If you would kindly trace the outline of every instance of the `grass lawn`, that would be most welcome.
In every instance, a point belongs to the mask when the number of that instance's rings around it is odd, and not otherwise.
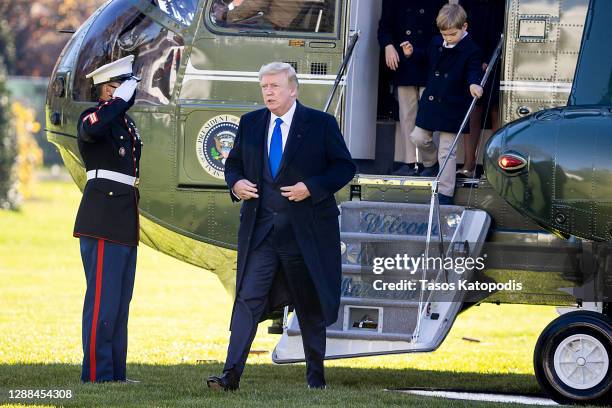
[[[210,393],[203,381],[206,376],[220,372],[226,350],[231,299],[214,275],[166,256],[144,246],[140,246],[134,296],[131,305],[129,328],[128,377],[141,380],[142,384],[80,384],[81,338],[81,313],[85,283],[77,241],[71,234],[80,194],[75,185],[69,182],[46,181],[36,184],[34,197],[18,212],[0,212],[0,403],[31,404],[32,400],[9,400],[9,389],[70,389],[75,397],[68,400],[38,400],[33,402],[53,406],[181,406],[352,406],[425,406],[429,407],[496,406],[500,404],[475,403],[419,397],[384,391],[384,388],[426,387],[540,394],[532,366],[533,347],[540,332],[557,314],[552,307],[482,305],[461,314],[441,349],[429,354],[398,355],[334,361],[327,363],[327,379],[330,389],[323,391],[308,391],[305,386],[304,365],[274,366],[268,352],[250,358],[238,393]],[[279,337],[266,333],[267,325],[261,325],[252,349],[271,351]],[[463,336],[478,338],[480,342],[462,341]]]

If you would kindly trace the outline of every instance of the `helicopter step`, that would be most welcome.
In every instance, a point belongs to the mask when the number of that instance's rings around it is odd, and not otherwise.
[[[326,359],[413,352],[433,351],[442,343],[462,307],[467,291],[457,290],[460,281],[471,282],[472,269],[465,267],[465,259],[479,257],[490,225],[490,217],[486,212],[457,206],[434,206],[432,217],[431,238],[427,239],[430,211],[430,205],[358,201],[342,202],[340,216],[342,273],[341,298],[337,321],[327,328]],[[297,315],[293,314],[286,319],[281,338],[271,357],[276,364],[304,361],[302,341]]]

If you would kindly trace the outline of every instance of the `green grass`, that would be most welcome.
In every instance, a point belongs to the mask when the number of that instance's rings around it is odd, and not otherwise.
[[[144,246],[140,247],[129,326],[128,377],[142,380],[138,385],[106,384],[79,384],[81,353],[80,337],[82,304],[85,285],[77,240],[71,236],[80,193],[72,183],[47,181],[36,184],[34,197],[18,212],[0,212],[0,403],[33,403],[8,399],[10,389],[71,389],[76,397],[70,400],[41,400],[34,403],[71,406],[182,406],[340,406],[425,406],[429,407],[494,406],[499,405],[424,398],[383,391],[387,388],[426,387],[540,394],[532,369],[533,346],[540,332],[557,314],[551,307],[485,305],[471,309],[461,315],[443,345],[435,353],[397,355],[326,362],[329,390],[309,392],[305,387],[303,364],[280,366],[271,365],[269,353],[250,357],[238,393],[213,393],[206,389],[203,378],[220,372],[226,352],[231,299],[214,275],[166,256]],[[252,349],[271,351],[279,337],[265,333],[267,325],[261,325]],[[463,336],[478,338],[480,342],[462,341]]]

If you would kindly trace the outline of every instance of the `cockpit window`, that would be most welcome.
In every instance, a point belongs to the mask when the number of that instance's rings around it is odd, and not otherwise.
[[[196,12],[197,8],[198,0],[152,0],[162,11],[174,19],[185,25],[190,25]]]
[[[277,31],[303,33],[334,33],[336,6],[336,0],[213,0],[209,13],[210,21],[218,27],[236,29],[247,34],[251,31]]]
[[[141,77],[136,96],[136,104],[146,104],[151,105],[168,104],[171,98],[184,47],[184,42],[182,37],[158,24],[135,8],[128,6],[121,2],[113,2],[102,11],[89,30],[83,42],[75,68],[73,98],[78,101],[96,101],[97,97],[91,79],[84,78],[87,74],[103,65],[129,55],[135,55],[134,74]]]

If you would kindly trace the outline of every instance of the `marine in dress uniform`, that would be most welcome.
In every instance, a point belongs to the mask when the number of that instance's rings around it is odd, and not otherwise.
[[[137,80],[132,75],[133,56],[129,56],[98,68],[85,77],[92,78],[100,99],[96,107],[88,108],[80,115],[77,125],[78,145],[87,173],[87,180],[75,222],[74,236],[79,237],[87,287],[83,306],[82,335],[84,357],[81,378],[85,382],[126,381],[127,330],[129,306],[133,291],[139,234],[138,189],[139,165],[142,143],[134,121],[125,113],[134,103]]]

